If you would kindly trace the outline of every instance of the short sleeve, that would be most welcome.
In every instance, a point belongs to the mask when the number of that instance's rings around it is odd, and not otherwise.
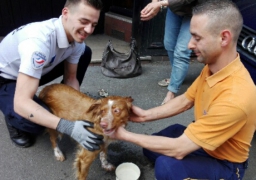
[[[20,55],[21,62],[20,66],[19,71],[20,72],[25,74],[39,79],[41,78],[42,70],[45,65],[49,63],[49,49],[44,42],[43,42],[36,38],[32,38],[21,42],[18,46],[18,51]]]
[[[75,43],[73,49],[72,54],[66,59],[69,63],[74,64],[78,64],[79,60],[81,56],[84,52],[85,51],[85,47],[86,47],[84,43]]]

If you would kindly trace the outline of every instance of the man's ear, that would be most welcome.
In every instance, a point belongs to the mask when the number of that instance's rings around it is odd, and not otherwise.
[[[66,17],[66,16],[68,13],[69,9],[66,7],[65,6],[62,10],[62,16],[65,17]]]
[[[221,41],[222,39],[221,44],[222,46],[226,46],[230,44],[232,40],[232,35],[230,31],[231,30],[223,30],[221,34],[221,39],[222,37]]]

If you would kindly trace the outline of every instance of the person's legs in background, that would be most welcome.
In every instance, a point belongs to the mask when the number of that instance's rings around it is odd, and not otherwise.
[[[167,88],[168,90],[164,103],[173,98],[174,96],[173,95],[176,94],[179,90],[181,85],[186,77],[189,66],[190,60],[191,50],[188,49],[188,44],[191,37],[190,30],[190,22],[191,18],[189,17],[183,17],[179,33],[174,52],[173,62],[171,74],[171,79],[170,83]],[[172,95],[170,97],[170,91]]]
[[[22,117],[14,112],[14,107],[13,102],[15,89],[16,85],[16,80],[11,82],[5,83],[0,84],[0,109],[3,113],[5,117],[6,125],[10,135],[12,142],[16,145],[20,147],[28,147],[33,145],[36,133],[37,135],[44,131],[45,128],[30,121]],[[84,54],[80,58],[78,65],[77,78],[81,86],[85,74],[88,67],[91,61],[91,55],[92,53],[90,48],[86,47]],[[40,86],[50,82],[55,79],[63,75],[64,71],[64,61],[58,65],[50,72],[41,78],[39,85]],[[35,95],[33,98],[35,101],[46,109],[49,110],[45,104]]]
[[[168,91],[164,100],[162,104],[166,103],[168,101],[173,98],[176,93],[177,93],[187,74],[188,69],[189,65],[191,50],[189,50],[187,46],[191,36],[189,29],[190,27],[190,21],[191,17],[181,16],[179,16],[173,13],[168,9],[166,17],[165,32],[164,41],[165,49],[167,50],[168,56],[169,57],[172,69],[170,77],[170,82],[167,87]]]
[[[165,27],[164,42],[164,46],[167,52],[171,67],[173,66],[174,51],[176,44],[177,39],[179,34],[182,18],[183,17],[178,16],[173,13],[172,13],[170,9],[167,9],[166,17],[165,22]],[[168,78],[165,79],[160,81],[157,83],[161,86],[168,86],[170,79]]]

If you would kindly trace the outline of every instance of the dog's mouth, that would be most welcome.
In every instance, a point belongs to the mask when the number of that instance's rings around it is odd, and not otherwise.
[[[115,128],[110,128],[112,129],[103,129],[104,134],[106,135],[110,135],[115,132]]]

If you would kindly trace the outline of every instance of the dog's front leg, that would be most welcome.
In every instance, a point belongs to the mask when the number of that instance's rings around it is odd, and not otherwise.
[[[58,137],[61,136],[57,131],[52,129],[48,129],[48,132],[50,136],[50,139],[54,153],[54,155],[56,159],[56,160],[60,161],[64,161],[65,159],[65,157],[62,152],[59,148],[57,142]]]
[[[104,146],[102,151],[100,153],[100,159],[103,170],[104,169],[107,171],[111,171],[115,169],[115,166],[108,162],[107,159],[107,147],[108,143],[105,143],[105,146]]]
[[[93,151],[89,151],[80,146],[80,147],[76,154],[76,158],[74,164],[75,169],[76,167],[76,178],[79,180],[84,180],[86,179],[88,174],[89,168],[92,163],[98,155],[100,151],[101,150]]]

